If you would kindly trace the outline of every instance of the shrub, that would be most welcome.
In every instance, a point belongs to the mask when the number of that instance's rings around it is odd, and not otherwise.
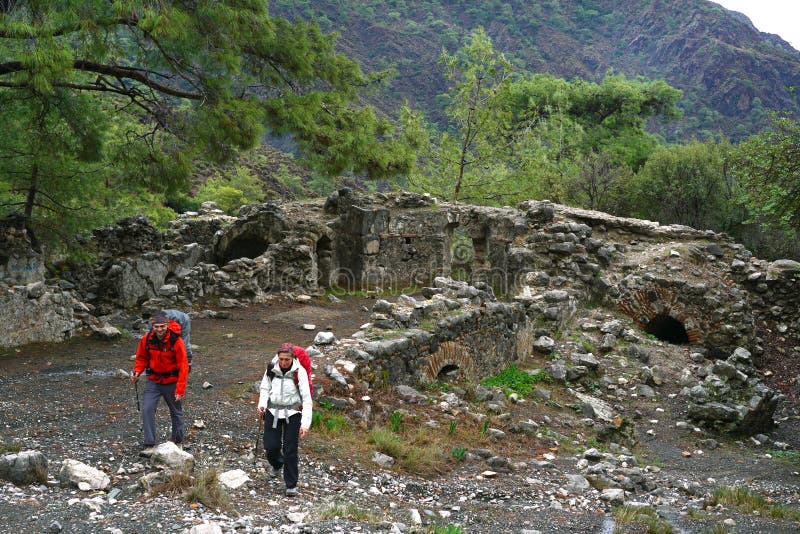
[[[523,396],[528,395],[532,392],[534,384],[547,379],[544,371],[540,371],[537,375],[533,376],[523,370],[521,370],[515,365],[511,365],[499,374],[484,379],[481,384],[486,386],[502,388],[505,394],[516,393]]]

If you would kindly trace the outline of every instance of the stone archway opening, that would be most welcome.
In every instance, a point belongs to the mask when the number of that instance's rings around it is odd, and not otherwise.
[[[224,263],[241,258],[247,258],[254,259],[266,252],[271,243],[266,239],[261,236],[253,235],[242,235],[233,240],[227,248],[223,256]]]
[[[458,365],[454,364],[448,364],[443,366],[437,374],[436,381],[443,382],[453,381],[460,376],[460,369]]]
[[[689,337],[684,324],[667,314],[660,314],[651,318],[643,329],[648,333],[653,335],[660,340],[675,344],[689,344]]]

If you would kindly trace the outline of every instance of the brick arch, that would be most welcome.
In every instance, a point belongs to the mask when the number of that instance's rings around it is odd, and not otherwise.
[[[686,331],[689,342],[695,344],[701,343],[705,339],[704,331],[697,319],[689,312],[677,293],[667,288],[654,285],[628,293],[619,300],[619,306],[621,311],[633,319],[641,329],[645,329],[652,320],[658,317],[669,317],[681,323]]]
[[[440,343],[437,352],[430,354],[427,359],[427,364],[423,369],[423,380],[430,382],[435,381],[442,370],[448,366],[454,366],[458,368],[469,378],[474,378],[475,374],[475,365],[474,360],[467,348],[453,341],[445,341]]]

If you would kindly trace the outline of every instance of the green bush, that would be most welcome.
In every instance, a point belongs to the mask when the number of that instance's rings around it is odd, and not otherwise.
[[[499,374],[484,379],[481,384],[485,386],[502,388],[506,395],[513,393],[524,396],[531,393],[534,385],[538,382],[549,380],[543,370],[535,375],[531,375],[525,371],[520,369],[515,365],[511,365]]]

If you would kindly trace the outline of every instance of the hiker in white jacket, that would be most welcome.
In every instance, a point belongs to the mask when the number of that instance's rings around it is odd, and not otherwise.
[[[265,419],[263,441],[267,459],[272,468],[269,476],[276,478],[283,472],[287,496],[297,495],[298,469],[298,440],[308,434],[312,419],[312,401],[307,372],[295,357],[290,348],[286,350],[282,346],[269,365],[262,379],[258,407],[258,414]]]

